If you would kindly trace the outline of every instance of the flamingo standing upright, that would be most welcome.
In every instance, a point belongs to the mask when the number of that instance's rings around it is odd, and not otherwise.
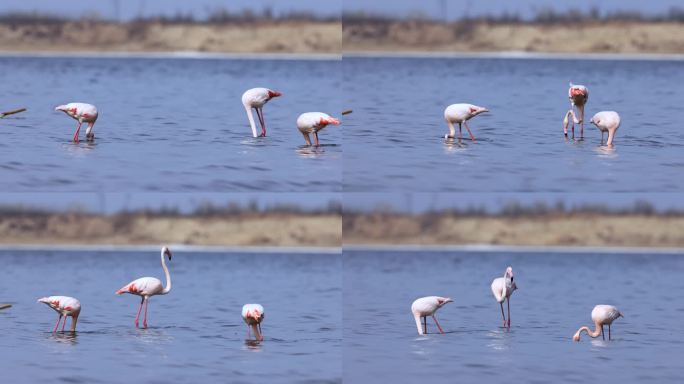
[[[141,301],[139,309],[135,319],[135,324],[137,328],[139,325],[139,316],[144,303],[145,305],[144,321],[143,322],[144,328],[148,328],[147,319],[147,310],[149,298],[155,295],[164,295],[169,293],[172,287],[170,274],[165,262],[165,256],[171,261],[172,255],[168,247],[164,246],[161,250],[161,262],[166,278],[166,287],[162,287],[162,283],[159,279],[152,277],[144,277],[134,280],[117,291],[116,294],[119,295],[126,293],[141,296]]]
[[[337,125],[341,124],[339,120],[327,114],[320,112],[308,112],[300,115],[297,120],[297,126],[304,138],[307,145],[311,146],[311,142],[309,134],[313,134],[314,138],[314,146],[318,147],[319,145],[318,132],[324,128],[329,124]]]
[[[584,109],[585,105],[588,100],[588,89],[583,85],[576,85],[571,82],[568,93],[570,101],[570,108],[566,113],[564,120],[564,133],[566,137],[568,134],[569,117],[572,117],[572,134],[574,139],[574,130],[575,124],[580,124],[581,131],[580,138],[583,138],[584,119]],[[578,120],[573,108],[577,108],[580,117]]]
[[[608,138],[606,144],[607,147],[613,147],[613,142],[616,132],[619,127],[621,122],[620,117],[618,113],[614,111],[602,111],[595,114],[590,121],[593,124],[600,130],[602,134],[601,145],[603,145],[603,141],[605,132],[608,132]]]
[[[257,132],[251,109],[255,109],[261,125],[262,131],[259,137],[266,137],[266,127],[262,107],[269,101],[275,97],[283,96],[281,92],[276,91],[266,88],[253,88],[244,92],[242,96],[242,103],[246,110],[250,124],[253,133],[253,137],[257,137]]]
[[[450,133],[444,137],[454,139],[455,137],[455,128],[454,124],[458,123],[459,129],[459,134],[458,138],[462,140],[462,125],[465,126],[472,140],[475,141],[475,138],[468,126],[467,121],[479,114],[490,111],[486,108],[470,104],[452,104],[447,107],[444,112],[444,116],[448,125]]]
[[[80,301],[72,297],[64,296],[50,296],[38,299],[38,302],[44,303],[54,310],[59,313],[58,321],[55,326],[53,333],[57,331],[60,321],[64,318],[62,330],[64,332],[66,321],[68,316],[72,316],[71,332],[75,332],[77,322],[81,309]]]
[[[441,327],[435,316],[435,312],[444,305],[454,301],[450,298],[441,297],[435,296],[430,296],[417,299],[413,302],[411,308],[416,324],[419,335],[427,334],[427,317],[431,316],[435,322],[441,334],[445,333],[444,332]],[[423,320],[423,324],[421,324],[421,319]]]
[[[264,318],[264,309],[262,305],[258,304],[245,304],[242,309],[242,316],[243,320],[248,326],[248,337],[250,337],[250,328],[254,331],[255,336],[258,341],[263,341],[263,337],[260,324]]]
[[[503,277],[495,278],[491,284],[491,289],[496,301],[500,304],[503,321],[503,326],[510,328],[510,298],[512,294],[517,288],[514,278],[512,267],[508,266]],[[504,315],[503,302],[507,301],[508,314],[508,318]]]
[[[610,305],[596,305],[591,313],[592,320],[594,321],[595,326],[595,330],[591,331],[589,327],[585,326],[581,327],[573,336],[573,341],[580,341],[580,335],[582,331],[585,331],[590,337],[595,338],[602,334],[603,340],[605,340],[604,325],[608,325],[609,331],[609,341],[611,338],[611,325],[617,318],[625,316],[614,306]]]
[[[72,141],[78,143],[80,130],[82,123],[88,123],[86,134],[86,139],[90,141],[94,140],[95,137],[93,132],[92,132],[94,124],[98,117],[98,112],[95,106],[87,103],[74,102],[64,105],[57,106],[54,111],[63,111],[69,116],[78,121],[78,126]]]

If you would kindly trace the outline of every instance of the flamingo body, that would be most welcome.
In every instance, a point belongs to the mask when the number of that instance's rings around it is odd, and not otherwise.
[[[337,125],[341,124],[339,120],[327,114],[320,112],[308,112],[300,115],[297,120],[297,127],[304,137],[306,144],[311,145],[309,134],[314,134],[314,145],[319,147],[318,132],[330,124]]]
[[[472,104],[461,103],[459,104],[452,104],[447,107],[444,112],[444,116],[449,128],[450,133],[444,138],[455,138],[455,128],[454,124],[459,124],[459,139],[462,139],[461,125],[464,125],[468,131],[472,140],[476,140],[466,122],[479,114],[490,111],[486,108],[477,106]]]
[[[508,266],[503,277],[495,278],[492,282],[491,289],[495,299],[500,305],[503,319],[504,327],[508,326],[510,329],[510,298],[512,294],[517,288],[514,278],[512,267]],[[508,319],[504,316],[503,305],[504,300],[507,302],[508,310]]]
[[[619,127],[621,122],[620,117],[618,113],[614,111],[602,111],[595,114],[590,121],[593,124],[601,131],[602,137],[601,144],[603,144],[603,138],[605,133],[608,132],[608,138],[605,146],[611,147],[613,146],[613,142],[616,132]]]
[[[255,336],[259,342],[263,340],[260,324],[264,318],[264,309],[262,305],[258,304],[245,304],[242,309],[242,316],[243,320],[248,326],[248,336],[250,327],[254,332]]]
[[[566,137],[568,133],[569,118],[572,117],[572,132],[574,138],[574,128],[575,124],[580,124],[581,129],[581,133],[580,137],[583,137],[584,117],[584,107],[588,100],[588,90],[586,86],[582,85],[576,85],[571,82],[568,92],[568,96],[571,104],[570,109],[566,114],[564,120],[564,133]],[[577,108],[580,116],[578,119],[573,109],[573,108]]]
[[[454,301],[450,298],[435,296],[429,296],[417,299],[412,303],[411,310],[414,317],[419,335],[427,334],[427,317],[431,316],[435,322],[441,334],[444,333],[435,316],[435,312],[444,305]],[[425,319],[422,325],[421,323],[421,319]]]
[[[58,321],[52,333],[55,333],[61,320],[64,316],[63,331],[66,323],[66,317],[72,316],[72,324],[71,331],[75,333],[77,320],[81,310],[81,306],[80,301],[72,297],[64,296],[51,296],[38,299],[38,302],[44,303],[57,312],[59,315]]]
[[[75,102],[64,105],[56,106],[55,110],[64,112],[69,116],[78,121],[78,126],[73,139],[74,142],[78,142],[80,129],[82,123],[87,123],[88,125],[86,132],[86,138],[89,140],[94,140],[93,127],[98,117],[98,112],[95,106],[91,104],[76,102]]]
[[[263,88],[253,88],[244,92],[241,99],[244,107],[245,107],[253,134],[253,137],[257,137],[257,132],[251,109],[255,109],[261,125],[262,130],[261,137],[266,137],[266,127],[262,109],[265,104],[273,98],[281,96],[282,93],[267,88]]]
[[[575,334],[573,337],[573,341],[580,341],[580,335],[583,330],[591,337],[594,338],[602,335],[605,341],[605,335],[602,328],[607,325],[609,329],[609,341],[611,338],[611,325],[618,317],[624,317],[623,315],[615,306],[602,304],[603,305],[596,305],[591,313],[591,318],[595,325],[595,330],[593,331],[589,328],[585,326],[581,327]]]
[[[162,247],[161,252],[161,262],[166,278],[166,287],[164,287],[159,279],[152,277],[145,277],[137,279],[127,284],[123,287],[116,291],[117,296],[125,293],[140,296],[141,300],[140,307],[135,319],[135,324],[137,328],[139,325],[139,316],[144,303],[145,309],[143,325],[147,329],[147,308],[149,299],[151,296],[168,294],[171,290],[172,285],[169,271],[166,265],[165,258],[167,256],[170,262],[172,255],[168,247]]]

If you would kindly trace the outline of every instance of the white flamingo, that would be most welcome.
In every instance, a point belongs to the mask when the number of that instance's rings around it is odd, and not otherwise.
[[[275,97],[283,96],[281,92],[276,91],[266,88],[253,88],[244,92],[242,96],[242,103],[246,110],[250,124],[253,133],[253,137],[257,137],[257,131],[251,110],[255,109],[261,125],[262,131],[259,137],[266,137],[266,127],[262,107],[269,101]]]
[[[263,336],[261,330],[261,323],[264,318],[264,309],[262,305],[258,304],[245,304],[242,309],[242,316],[243,320],[248,326],[248,337],[250,337],[250,328],[254,331],[255,336],[258,341],[263,341]]]
[[[613,142],[616,132],[619,127],[621,122],[620,117],[618,113],[614,111],[602,111],[595,114],[590,121],[593,124],[600,130],[602,134],[601,145],[603,145],[604,134],[608,131],[608,138],[606,142],[606,147],[613,147]]]
[[[573,341],[580,341],[580,335],[584,330],[590,337],[595,338],[602,334],[603,340],[605,340],[604,325],[608,325],[609,333],[609,341],[611,338],[611,325],[618,317],[624,317],[622,313],[614,306],[610,305],[596,305],[590,314],[595,325],[595,330],[591,331],[589,327],[585,326],[581,327],[573,336]]]
[[[517,288],[511,265],[506,270],[503,277],[496,278],[492,281],[491,288],[493,294],[497,302],[500,304],[503,321],[503,326],[510,328],[510,298],[512,294]],[[503,302],[507,301],[508,313],[508,318],[504,315]]]
[[[411,308],[416,324],[419,335],[427,334],[427,317],[431,316],[435,322],[441,334],[444,333],[435,315],[435,312],[444,305],[454,301],[450,298],[434,296],[429,296],[417,299],[413,302]],[[421,319],[423,320],[424,330],[421,323]]]
[[[64,296],[50,296],[38,299],[38,302],[44,303],[54,310],[59,313],[58,321],[54,328],[53,333],[57,331],[60,322],[64,317],[62,331],[64,331],[66,323],[67,317],[72,316],[71,332],[75,332],[77,322],[81,309],[80,301],[72,297]]]
[[[330,124],[337,125],[341,124],[339,120],[327,114],[320,112],[308,112],[300,115],[297,120],[297,126],[304,138],[307,145],[311,146],[311,142],[309,134],[313,134],[314,138],[314,146],[319,146],[318,132]]]
[[[454,124],[458,124],[459,128],[459,134],[458,138],[462,139],[462,125],[465,126],[472,140],[475,141],[475,138],[468,126],[467,121],[479,114],[490,111],[486,108],[474,105],[461,103],[463,104],[452,104],[447,107],[443,113],[449,128],[450,133],[444,137],[446,138],[455,138],[455,128]]]
[[[568,94],[570,101],[570,110],[567,111],[564,120],[564,133],[566,137],[568,133],[569,118],[572,117],[572,135],[574,139],[574,130],[575,124],[580,124],[581,130],[580,138],[583,138],[584,118],[584,109],[585,105],[588,100],[588,89],[583,85],[576,85],[571,82]],[[577,108],[580,116],[578,120],[573,108]]]
[[[86,133],[86,137],[88,141],[94,140],[93,127],[98,117],[98,112],[95,106],[87,103],[74,102],[64,105],[57,106],[55,110],[64,112],[69,116],[78,121],[78,126],[73,138],[73,142],[79,142],[79,134],[82,123],[88,123]]]
[[[161,262],[166,278],[166,287],[164,287],[159,279],[152,277],[145,277],[137,279],[129,283],[117,291],[116,294],[119,295],[126,293],[141,296],[141,300],[140,307],[135,319],[135,324],[137,328],[139,325],[139,316],[144,302],[145,306],[145,309],[143,325],[146,329],[148,327],[147,320],[147,309],[149,298],[155,295],[164,295],[169,293],[172,287],[170,274],[165,262],[165,255],[169,260],[170,262],[172,255],[168,247],[164,246],[161,250]]]

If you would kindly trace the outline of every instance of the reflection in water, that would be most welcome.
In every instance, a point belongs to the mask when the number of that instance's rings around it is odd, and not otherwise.
[[[502,351],[509,350],[511,347],[511,342],[510,331],[507,327],[502,329],[488,332],[487,335],[490,341],[486,346],[495,350]]]
[[[51,333],[48,338],[53,341],[62,344],[71,345],[75,345],[78,343],[77,336],[77,332],[66,331],[66,332]]]
[[[166,344],[172,342],[174,338],[161,329],[139,328],[135,330],[134,336],[137,340],[142,342],[142,343],[154,345],[155,344]]]
[[[247,339],[244,344],[246,348],[244,349],[254,352],[261,352],[262,350],[261,342],[253,339]]]
[[[304,145],[297,148],[296,151],[299,156],[305,158],[317,158],[325,154],[325,149],[321,146],[317,147]]]
[[[597,147],[596,147],[595,151],[600,158],[616,158],[617,156],[614,145],[610,147],[602,145]]]

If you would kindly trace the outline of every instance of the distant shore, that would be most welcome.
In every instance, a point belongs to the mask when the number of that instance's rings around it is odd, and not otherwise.
[[[348,52],[502,52],[559,53],[638,54],[684,54],[684,36],[681,32],[684,27],[678,22],[620,21],[585,21],[573,23],[568,22],[547,24],[518,22],[514,23],[477,21],[466,21],[447,23],[428,21],[394,21],[360,20],[349,22],[345,20],[343,31],[343,51]]]
[[[500,216],[464,216],[445,214],[425,214],[417,215],[373,213],[375,214],[345,214],[343,225],[345,246],[351,245],[436,246],[470,246],[474,244],[500,246],[575,247],[633,247],[684,248],[684,215],[669,216],[665,215],[644,215],[634,214],[616,215],[595,213],[535,215],[510,217]]]
[[[167,23],[151,21],[119,23],[103,21],[69,21],[49,23],[23,22],[8,22],[0,23],[0,51],[11,52],[174,52],[182,51],[210,53],[245,53],[332,54],[341,52],[341,23],[329,21],[293,21],[208,24],[188,23]]]

